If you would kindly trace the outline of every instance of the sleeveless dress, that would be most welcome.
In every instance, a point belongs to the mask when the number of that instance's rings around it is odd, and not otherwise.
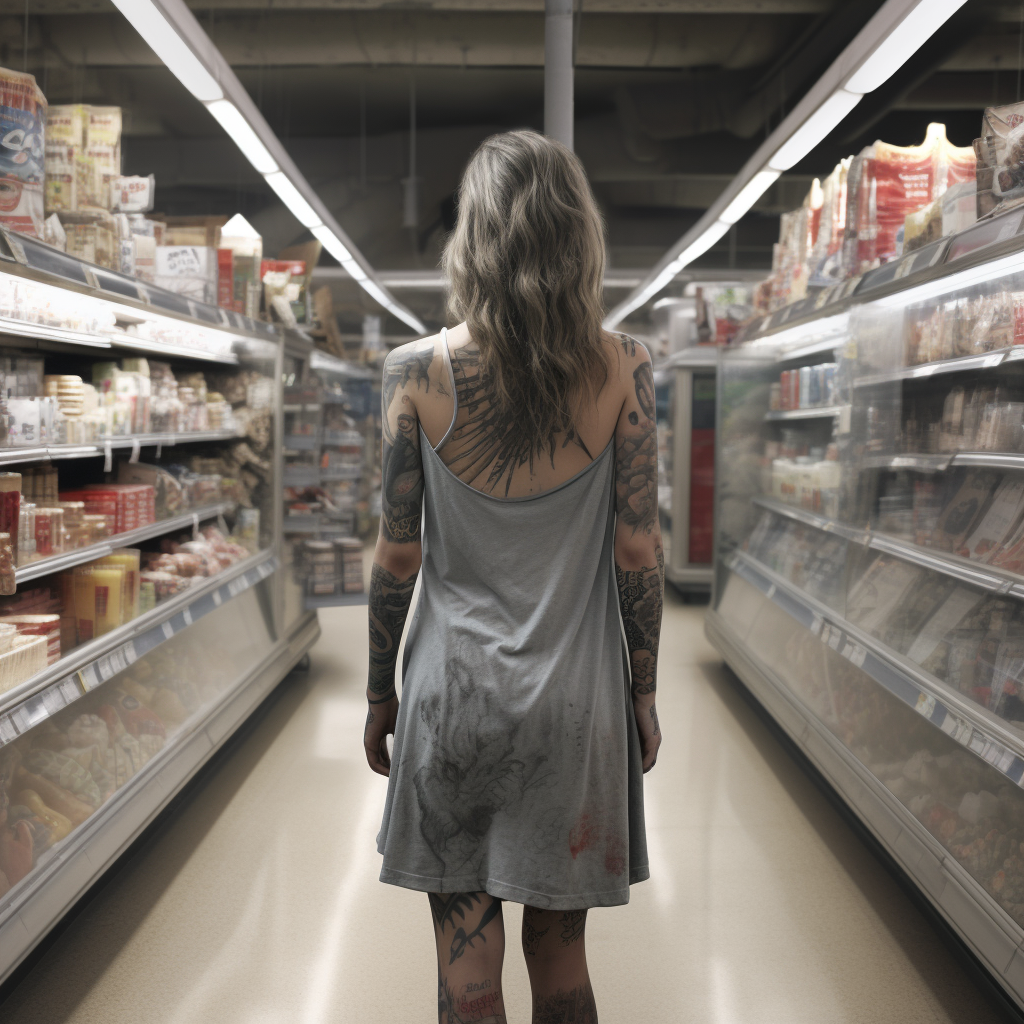
[[[649,878],[644,826],[641,753],[629,692],[628,658],[621,627],[613,559],[614,505],[614,439],[587,467],[561,485],[536,495],[504,499],[474,489],[448,468],[420,430],[424,485],[419,601],[406,639],[401,699],[378,851],[384,855],[380,881],[427,892],[485,891],[495,897],[555,911],[628,903],[630,884]],[[454,382],[445,336],[444,356]]]

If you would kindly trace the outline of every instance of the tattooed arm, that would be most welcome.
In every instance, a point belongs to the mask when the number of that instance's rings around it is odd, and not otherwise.
[[[653,375],[650,358],[643,346],[625,339],[619,363],[626,394],[616,429],[616,503],[615,562],[621,612],[630,660],[632,698],[642,748],[644,772],[653,768],[662,739],[655,704],[657,659],[663,606],[664,564],[657,501],[658,456]]]
[[[387,355],[384,366],[382,392],[382,517],[369,588],[369,670],[367,690],[368,710],[363,744],[370,767],[377,773],[388,776],[391,766],[385,738],[394,732],[398,709],[395,679],[398,651],[421,560],[420,526],[423,486],[416,393],[427,393],[431,386],[431,365],[435,353],[431,340],[402,346]]]

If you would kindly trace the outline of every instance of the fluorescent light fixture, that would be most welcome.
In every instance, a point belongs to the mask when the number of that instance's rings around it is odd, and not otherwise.
[[[727,206],[718,219],[722,222],[731,225],[739,221],[743,216],[774,182],[780,177],[781,170],[766,169],[758,172],[740,191]]]
[[[200,102],[209,103],[222,99],[223,93],[219,84],[151,0],[114,0],[115,5],[132,25],[157,56]]]
[[[322,225],[311,229],[311,233],[319,240],[327,251],[341,264],[354,261],[351,253],[347,248],[337,237],[331,229]]]
[[[368,276],[361,266],[353,259],[350,259],[342,262],[342,266],[351,277],[360,282],[368,280]]]
[[[857,71],[848,80],[845,87],[853,93],[869,93],[881,86],[964,4],[966,0],[920,0],[916,7],[901,21],[867,58]]]
[[[267,182],[286,206],[295,216],[303,226],[311,229],[322,225],[322,219],[289,178],[282,172],[276,172],[265,175]]]
[[[708,227],[702,235],[688,246],[677,258],[676,263],[681,263],[680,269],[688,265],[705,253],[728,232],[733,224],[718,220]]]
[[[227,100],[223,99],[207,104],[207,108],[236,144],[247,159],[260,174],[267,175],[279,171],[279,167],[269,151],[246,119],[234,104]]]
[[[367,281],[360,283],[365,292],[377,301],[381,305],[393,313],[397,312],[397,308],[389,296],[378,286],[372,281]]]
[[[826,100],[818,108],[775,153],[768,163],[771,170],[787,171],[811,151],[817,145],[848,115],[861,100],[862,95],[840,88]]]

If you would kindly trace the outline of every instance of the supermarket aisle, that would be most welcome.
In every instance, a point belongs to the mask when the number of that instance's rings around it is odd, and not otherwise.
[[[378,884],[374,843],[386,783],[366,769],[360,745],[365,664],[362,608],[322,612],[323,636],[309,675],[291,681],[267,718],[153,845],[116,879],[67,931],[3,1007],[0,1017],[23,1024],[389,1024],[433,1021],[436,972],[425,896]],[[668,742],[647,788],[652,880],[634,888],[631,905],[592,913],[588,942],[603,1024],[796,1024],[956,1022],[983,1024],[1001,1019],[922,918],[744,703],[703,637],[701,610],[674,603],[667,611],[659,705]],[[512,945],[505,980],[510,1022],[529,1021],[525,967]],[[515,942],[520,912],[507,906],[508,931]]]

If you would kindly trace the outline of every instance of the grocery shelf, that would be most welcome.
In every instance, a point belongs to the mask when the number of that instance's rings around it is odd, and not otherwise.
[[[316,435],[285,435],[283,446],[286,450],[298,451],[313,450],[319,450],[320,444]]]
[[[90,562],[108,555],[116,548],[128,547],[181,529],[196,528],[200,522],[231,512],[234,507],[234,502],[223,502],[201,507],[171,518],[163,519],[135,530],[117,534],[98,543],[18,566],[16,570],[16,580],[19,584],[37,578]]]
[[[345,529],[344,523],[323,513],[304,514],[286,515],[283,522],[283,530],[284,534],[309,533],[336,533]]]
[[[0,466],[26,462],[98,457],[106,455],[108,451],[158,446],[167,447],[182,444],[234,440],[239,437],[234,430],[213,430],[199,432],[157,433],[104,437],[94,443],[78,444],[62,444],[27,446],[0,446]]]
[[[780,410],[769,410],[764,417],[765,421],[778,421],[835,418],[849,413],[851,406],[847,404],[843,405],[825,406]]]
[[[272,574],[278,567],[278,561],[272,550],[265,550],[170,598],[130,622],[73,649],[56,662],[0,696],[0,747],[6,744],[112,677],[195,621]]]
[[[926,472],[943,472],[951,466],[965,466],[1011,469],[1024,469],[1024,454],[969,451],[952,453],[930,454],[909,454],[878,456],[868,456],[861,460],[861,468],[870,469],[908,469]]]
[[[1015,346],[975,355],[960,357],[897,368],[865,375],[854,380],[854,387],[874,386],[894,381],[926,378],[936,375],[992,368],[1007,362],[1013,362],[1024,359],[1024,346]]]
[[[318,466],[298,466],[285,466],[282,475],[282,482],[284,487],[308,487],[315,486],[321,481],[321,472]]]
[[[60,917],[90,887],[174,797],[184,785],[313,646],[321,633],[315,616],[305,616],[297,628],[268,647],[256,665],[237,676],[221,695],[187,719],[174,737],[71,834],[41,855],[31,874],[0,897],[0,981],[4,981]]]
[[[981,758],[1016,785],[1024,787],[1024,736],[984,709],[967,701],[941,681],[925,672],[920,667],[845,620],[828,607],[802,591],[747,553],[738,551],[729,559],[729,568],[793,617],[835,651],[954,740]]]
[[[320,471],[320,480],[325,482],[332,481],[357,480],[361,478],[362,474],[362,466],[338,466],[325,468]]]
[[[368,605],[368,596],[365,592],[315,596],[307,594],[304,598],[304,607],[308,610],[330,607]]]
[[[710,608],[705,619],[705,634],[752,693],[841,796],[877,840],[930,900],[938,911],[998,980],[1020,999],[1024,945],[1024,931],[948,850],[817,717],[773,670],[763,663],[733,624],[720,613]]]
[[[869,530],[859,530],[804,510],[795,508],[775,499],[756,497],[751,499],[753,504],[823,531],[835,533],[853,542],[880,552],[894,555],[901,559],[986,590],[1024,598],[1024,576],[971,561],[949,553],[923,547],[887,534]]]

